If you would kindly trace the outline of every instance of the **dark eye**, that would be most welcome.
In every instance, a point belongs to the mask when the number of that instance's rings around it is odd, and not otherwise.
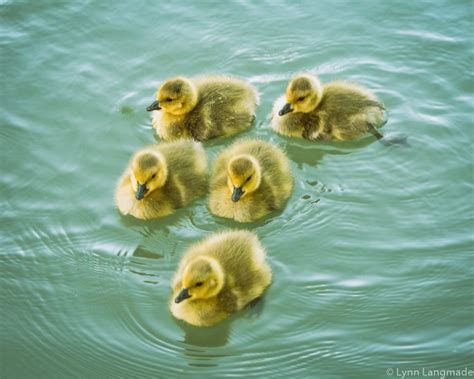
[[[305,98],[305,96],[300,96],[302,97],[297,98],[298,103],[299,102],[304,100]]]
[[[169,97],[168,96],[165,100],[166,102],[170,102],[174,100],[173,99]]]
[[[153,174],[151,178],[154,179],[156,177],[156,173],[154,174]]]
[[[250,181],[252,177],[252,175],[250,175],[246,180],[246,182]]]
[[[199,287],[203,285],[203,282],[198,282],[194,285],[197,287]]]

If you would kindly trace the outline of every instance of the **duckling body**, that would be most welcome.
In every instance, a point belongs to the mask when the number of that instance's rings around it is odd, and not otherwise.
[[[271,268],[266,261],[266,253],[256,235],[247,231],[232,231],[213,235],[190,247],[182,258],[172,283],[172,298],[170,304],[171,313],[177,318],[197,326],[211,326],[223,320],[233,313],[241,309],[253,300],[261,296],[264,290],[270,285],[272,276]]]
[[[293,78],[288,85],[285,96],[280,97],[273,106],[272,119],[272,128],[277,132],[287,136],[304,138],[310,140],[348,140],[355,139],[368,132],[374,134],[378,140],[384,137],[377,129],[387,122],[384,106],[373,93],[361,86],[352,83],[337,81],[322,85],[318,78],[304,73]]]
[[[167,216],[191,201],[205,194],[208,189],[208,175],[207,156],[200,143],[188,140],[154,145],[137,151],[120,179],[116,189],[115,200],[116,206],[123,215],[131,215],[140,219],[149,219]]]
[[[153,112],[153,118],[152,123],[158,135],[163,139],[169,141],[185,138],[191,138],[198,141],[203,141],[217,137],[234,135],[250,127],[255,115],[255,111],[258,100],[255,88],[245,81],[231,77],[223,76],[208,76],[194,79],[179,77],[167,80],[160,87],[156,96],[156,101],[146,109]]]
[[[293,190],[293,180],[288,159],[282,151],[271,143],[257,140],[242,140],[236,142],[223,151],[216,159],[212,171],[209,206],[211,212],[217,216],[234,219],[240,222],[248,222],[256,220],[283,206]]]

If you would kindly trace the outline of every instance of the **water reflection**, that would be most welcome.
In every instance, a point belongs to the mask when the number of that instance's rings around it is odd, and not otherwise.
[[[353,151],[367,147],[376,141],[374,137],[368,136],[363,137],[363,138],[353,141],[321,142],[315,142],[291,138],[282,137],[286,142],[284,147],[290,160],[296,163],[299,169],[306,165],[314,167],[317,167],[323,159],[325,155],[347,155],[352,153]]]
[[[136,257],[146,258],[151,259],[160,259],[164,257],[164,255],[159,253],[153,252],[150,251],[139,245],[133,253],[133,256]]]
[[[184,331],[184,338],[182,341],[185,345],[185,355],[192,357],[197,355],[200,356],[201,349],[195,349],[192,347],[218,347],[228,345],[232,320],[229,318],[216,325],[208,327],[197,327],[180,320],[174,319],[175,322],[178,327]]]

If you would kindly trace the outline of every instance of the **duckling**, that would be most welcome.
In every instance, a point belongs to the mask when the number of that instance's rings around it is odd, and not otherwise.
[[[274,210],[282,208],[292,192],[293,186],[293,180],[288,159],[280,149],[270,143],[258,140],[241,140],[236,142],[223,151],[216,159],[212,171],[209,206],[211,212],[218,216],[235,219],[240,222],[250,222],[263,217]]]
[[[188,140],[158,144],[141,149],[134,154],[129,165],[120,179],[116,189],[115,200],[116,206],[123,215],[131,215],[140,219],[151,219],[166,216],[173,213],[175,209],[182,207],[191,201],[205,194],[208,189],[208,169],[206,153],[200,143]]]
[[[215,234],[190,247],[182,258],[172,283],[172,298],[170,302],[170,312],[177,318],[196,326],[211,326],[223,320],[233,313],[241,309],[256,298],[260,297],[266,288],[270,285],[272,277],[271,269],[266,260],[266,253],[258,238],[254,233],[247,231],[232,231]]]
[[[152,123],[158,135],[163,139],[169,141],[185,138],[192,138],[198,141],[203,141],[217,137],[234,135],[250,127],[255,117],[255,111],[258,100],[257,92],[253,86],[242,80],[225,76],[207,76],[194,79],[190,79],[183,77],[178,77],[167,80],[158,88],[156,99],[146,110],[153,111],[153,118]]]
[[[293,137],[300,137],[310,140],[349,140],[357,138],[367,132],[372,133],[379,141],[384,137],[377,129],[387,122],[386,114],[384,106],[371,91],[356,84],[340,81],[331,82],[323,85],[318,78],[308,74],[301,74],[296,76],[290,81],[286,90],[286,95],[279,98],[274,104],[272,113],[272,128],[278,133]]]

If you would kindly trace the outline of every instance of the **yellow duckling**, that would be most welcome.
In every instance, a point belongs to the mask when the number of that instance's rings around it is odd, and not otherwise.
[[[261,296],[265,289],[270,285],[272,276],[271,268],[266,261],[266,253],[256,235],[248,231],[232,231],[213,235],[194,245],[186,252],[181,261],[172,283],[173,294],[170,304],[171,313],[177,318],[197,326],[210,326],[223,320],[230,315],[246,306],[251,301]]]
[[[258,101],[258,97],[255,88],[243,80],[225,76],[207,76],[202,78],[190,79],[183,77],[178,77],[167,80],[159,88],[156,95],[156,100],[148,107],[146,111],[154,111],[152,124],[159,136],[163,139],[169,141],[185,138],[192,138],[198,141],[204,141],[216,137],[233,135],[250,127],[255,115],[255,111]]]
[[[205,194],[208,188],[208,173],[207,156],[201,144],[193,141],[188,140],[154,145],[140,150],[134,154],[129,165],[120,179],[116,190],[115,201],[120,212],[125,215],[129,214],[139,219],[148,219],[162,217],[173,213],[175,209],[182,207],[191,201]]]
[[[216,159],[213,168],[210,189],[210,197],[209,206],[212,213],[218,216],[235,219],[240,222],[248,222],[256,220],[268,214],[273,210],[281,208],[289,197],[293,187],[293,180],[288,159],[280,149],[270,143],[257,140],[241,140],[236,142],[223,151]]]
[[[384,105],[367,89],[352,83],[337,81],[328,83],[323,86],[319,79],[309,74],[301,74],[296,76],[290,81],[286,90],[286,96],[282,96],[274,103],[272,115],[272,128],[277,132],[284,135],[312,140],[349,140],[357,138],[367,132],[371,132],[378,140],[384,137],[377,129],[385,124],[387,120]]]

